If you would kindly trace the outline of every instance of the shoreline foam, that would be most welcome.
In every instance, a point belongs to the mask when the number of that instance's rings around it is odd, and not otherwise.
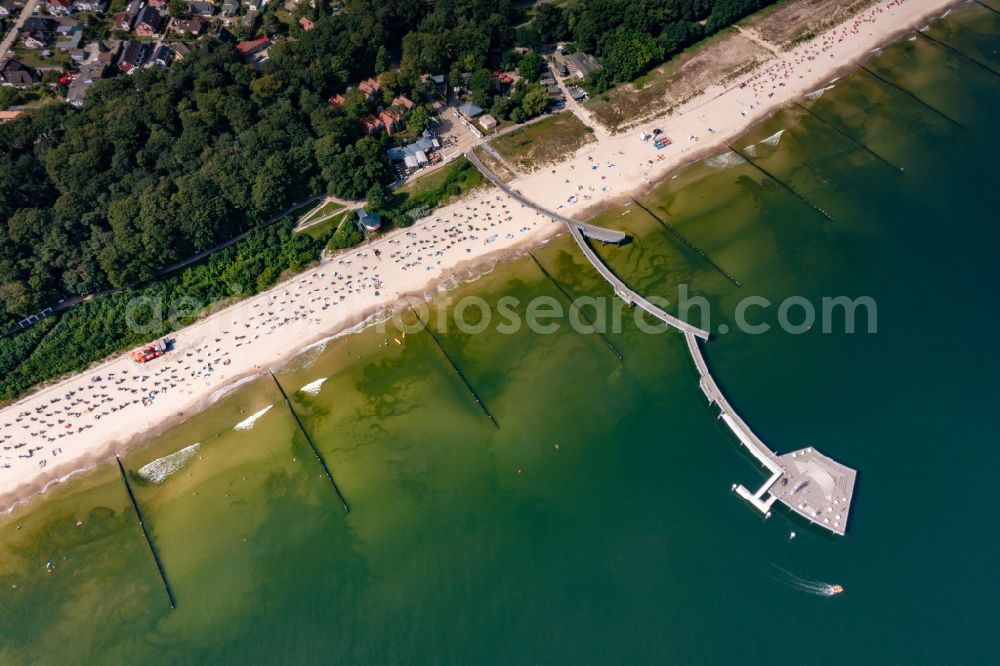
[[[158,394],[141,419],[124,409],[104,422],[76,432],[80,437],[64,446],[74,449],[43,469],[27,463],[0,471],[0,505],[12,509],[60,482],[105,461],[113,452],[127,450],[180,423],[247,381],[263,373],[266,367],[280,367],[310,348],[369,325],[379,312],[390,311],[408,297],[427,296],[428,291],[476,278],[562,232],[563,227],[506,201],[508,216],[492,234],[497,243],[469,244],[449,264],[424,271],[394,272],[394,288],[347,299],[346,316],[297,319],[278,335],[260,341],[252,355],[221,333],[226,325],[223,320],[235,317],[232,328],[264,304],[302,305],[288,290],[299,290],[347,263],[386,269],[368,255],[376,247],[387,253],[408,239],[415,246],[431,239],[433,220],[481,222],[501,199],[495,189],[487,189],[443,208],[413,227],[392,232],[372,243],[324,262],[260,294],[218,310],[172,336],[177,342],[174,350],[158,361],[184,360],[179,356],[216,343],[232,364],[204,374],[204,389]],[[517,178],[510,184],[544,207],[555,208],[568,197],[552,195],[559,190],[579,192],[588,184],[595,196],[584,195],[584,203],[562,207],[559,212],[582,219],[653,189],[682,167],[718,154],[726,143],[793,102],[825,90],[839,76],[873,55],[872,49],[895,40],[959,2],[952,0],[908,0],[893,7],[893,21],[881,20],[876,33],[848,42],[841,58],[813,64],[819,70],[783,88],[774,97],[754,105],[734,122],[733,117],[747,106],[745,91],[735,86],[721,93],[707,92],[685,104],[686,111],[648,121],[620,135],[598,139],[555,168]],[[16,413],[29,412],[72,389],[87,388],[88,378],[98,373],[147,370],[120,356],[97,364],[83,373],[47,386],[0,410],[0,423],[14,422]],[[648,168],[645,163],[652,152],[636,138],[641,130],[659,123],[674,140],[674,150]],[[790,56],[791,50],[772,59],[750,74],[763,71]],[[850,23],[850,19],[813,39],[810,45]],[[681,145],[685,133],[708,140]],[[720,129],[710,135],[702,133],[708,122]],[[566,175],[576,179],[572,184],[557,182]],[[3,432],[22,435],[15,425]],[[208,342],[215,335],[221,342]],[[290,350],[288,340],[297,341]]]

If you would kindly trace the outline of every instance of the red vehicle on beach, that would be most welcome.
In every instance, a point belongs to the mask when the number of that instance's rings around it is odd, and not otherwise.
[[[165,339],[161,339],[150,345],[134,351],[131,354],[132,360],[138,363],[145,363],[163,355],[167,350],[168,341]]]

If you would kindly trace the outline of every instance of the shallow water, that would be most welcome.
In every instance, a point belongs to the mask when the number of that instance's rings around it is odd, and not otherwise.
[[[676,299],[678,283],[709,302],[714,338],[704,348],[720,384],[743,417],[779,453],[811,445],[860,471],[848,535],[834,539],[779,511],[767,522],[729,492],[731,483],[756,484],[764,475],[705,404],[680,335],[646,335],[629,319],[607,337],[624,362],[598,337],[571,331],[466,334],[433,326],[441,344],[500,425],[494,428],[428,334],[370,329],[331,341],[323,351],[276,374],[352,509],[346,513],[271,379],[248,383],[199,415],[123,458],[177,603],[172,611],[115,466],[103,466],[0,520],[0,663],[245,663],[341,661],[347,663],[764,663],[983,663],[997,651],[992,483],[998,415],[995,288],[997,109],[1000,79],[924,39],[885,48],[868,66],[966,126],[962,128],[862,71],[844,77],[808,108],[905,171],[901,174],[802,109],[788,108],[746,134],[735,146],[757,145],[754,161],[834,219],[828,220],[749,164],[698,163],[679,172],[642,201],[743,284],[737,287],[635,205],[601,214],[598,223],[625,229],[635,240],[625,247],[596,249],[638,292]],[[878,334],[823,333],[819,324],[799,336],[777,330],[777,304],[791,296],[840,296],[871,296],[878,303]],[[446,295],[565,300],[529,256]],[[931,24],[928,33],[996,66],[997,19],[973,4]],[[547,271],[573,297],[612,294],[566,236],[533,252]],[[736,331],[736,306],[747,295],[765,296],[775,307],[754,309],[752,319],[775,327],[760,336]],[[198,442],[201,446],[158,484],[141,478],[139,468]],[[804,589],[816,581],[844,585],[846,593],[828,598]],[[270,406],[247,430],[233,427]]]

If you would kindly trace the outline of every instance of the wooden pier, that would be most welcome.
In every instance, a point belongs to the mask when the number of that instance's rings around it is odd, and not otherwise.
[[[470,161],[495,185],[523,204],[565,224],[574,240],[590,263],[626,303],[637,306],[683,334],[699,376],[699,386],[711,405],[720,407],[719,417],[768,473],[768,477],[755,493],[741,485],[733,484],[733,491],[768,518],[774,502],[779,501],[807,521],[839,535],[845,534],[857,471],[845,466],[809,447],[780,456],[765,444],[731,406],[710,372],[699,345],[699,339],[708,341],[710,333],[665,312],[634,291],[611,271],[587,242],[586,237],[607,242],[621,242],[607,239],[625,238],[625,234],[583,223],[553,213],[537,206],[508,187],[472,154],[466,154]]]

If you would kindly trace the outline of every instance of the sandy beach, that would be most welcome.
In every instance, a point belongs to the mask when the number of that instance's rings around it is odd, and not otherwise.
[[[519,204],[493,188],[484,189],[440,209],[411,228],[394,231],[349,252],[335,256],[261,294],[227,307],[170,336],[172,348],[163,356],[140,366],[125,354],[34,393],[0,411],[0,509],[8,508],[75,472],[99,462],[208,406],[240,381],[275,368],[305,348],[363,322],[376,311],[390,308],[405,295],[418,295],[458,274],[499,260],[518,249],[535,245],[564,230],[561,224]],[[779,108],[812,93],[887,42],[943,13],[955,0],[895,0],[873,4],[857,16],[773,58],[734,83],[709,89],[670,114],[616,136],[598,130],[596,139],[565,162],[516,179],[509,184],[540,205],[581,220],[591,211],[647,189],[684,164],[724,151],[726,143]],[[660,128],[673,142],[661,151],[640,139],[640,132]]]

